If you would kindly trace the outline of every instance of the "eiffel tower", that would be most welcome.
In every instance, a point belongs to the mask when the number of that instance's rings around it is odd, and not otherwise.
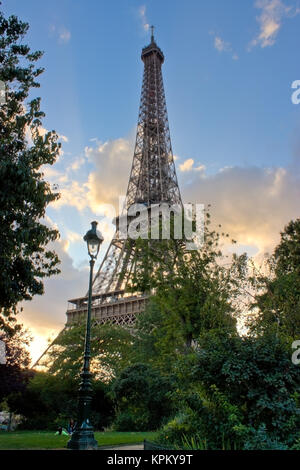
[[[124,207],[125,212],[134,204],[142,204],[148,208],[152,204],[164,203],[182,206],[172,151],[162,73],[162,65],[164,61],[164,56],[154,39],[152,26],[151,43],[142,50],[141,58],[144,64],[143,80],[135,146],[132,165]],[[132,326],[137,315],[144,310],[148,295],[126,293],[126,286],[133,267],[135,244],[133,240],[128,244],[120,235],[120,230],[118,226],[119,218],[116,218],[116,231],[98,271],[93,281],[92,304],[92,320],[96,323],[103,324],[109,322],[114,324]],[[69,307],[67,311],[67,327],[83,318],[87,311],[87,295],[83,297],[69,300]]]

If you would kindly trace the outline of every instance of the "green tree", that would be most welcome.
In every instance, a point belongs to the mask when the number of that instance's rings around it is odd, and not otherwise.
[[[29,370],[30,358],[27,347],[31,339],[27,331],[20,324],[16,324],[16,321],[11,320],[5,324],[7,325],[5,329],[0,330],[0,340],[4,347],[2,351],[3,355],[0,362],[0,402],[8,397],[11,393],[22,392],[24,391],[31,374]]]
[[[1,264],[0,279],[0,326],[4,325],[6,318],[11,318],[17,311],[18,302],[30,299],[35,295],[43,293],[43,278],[59,272],[57,265],[59,261],[55,252],[47,248],[48,242],[57,240],[58,232],[41,222],[48,204],[58,198],[58,194],[52,192],[49,184],[44,180],[42,165],[53,164],[58,156],[60,146],[57,134],[53,131],[45,133],[41,132],[43,113],[40,108],[40,97],[26,102],[32,89],[40,86],[36,79],[44,70],[34,65],[42,55],[41,51],[32,52],[22,41],[30,26],[13,16],[6,19],[0,11],[0,79],[6,85],[6,99],[4,104],[0,105],[0,178],[1,182],[0,193],[0,260]]]
[[[172,384],[170,380],[160,375],[158,371],[154,370],[150,365],[138,363],[124,369],[116,379],[112,385],[112,392],[117,408],[117,416],[114,424],[116,429],[122,431],[136,431],[155,430],[160,426],[164,418],[167,418],[171,412],[171,406],[169,398],[169,393],[172,388]]]
[[[129,364],[132,345],[132,335],[129,331],[119,326],[109,324],[101,325],[94,324],[92,327],[91,346],[91,369],[95,378],[103,381],[108,382],[118,374],[125,367]],[[80,322],[73,325],[69,328],[61,332],[46,356],[42,365],[46,366],[49,372],[62,378],[71,377],[78,382],[83,362],[83,350],[85,334],[85,322]]]
[[[76,419],[77,413],[78,385],[73,377],[63,377],[43,372],[36,372],[29,382],[26,388],[21,392],[15,392],[8,397],[8,402],[10,409],[24,417],[22,424],[23,429],[54,429],[59,426],[66,427],[71,418]],[[107,386],[99,381],[93,381],[92,420],[97,429],[101,429],[105,426],[109,425],[112,420],[114,412],[112,401],[109,397]]]
[[[237,426],[235,430],[237,438],[242,436],[246,440],[260,430],[263,425],[270,438],[287,445],[292,445],[298,433],[300,423],[297,411],[297,391],[299,391],[300,379],[298,368],[291,362],[291,354],[289,346],[284,338],[272,333],[257,337],[227,336],[221,331],[204,334],[201,340],[201,349],[197,352],[192,374],[192,380],[201,383],[206,395],[214,402],[214,391],[217,390],[226,397],[229,403],[237,408],[242,416],[240,420],[245,428]]]
[[[285,338],[272,333],[257,337],[253,336],[241,337],[237,334],[227,334],[222,330],[214,330],[202,334],[199,343],[200,347],[191,354],[182,356],[177,366],[176,390],[170,396],[177,414],[161,429],[160,442],[181,445],[185,437],[189,439],[197,437],[198,441],[205,444],[206,449],[290,449],[298,440],[300,423],[297,405],[299,394],[300,379],[298,367],[292,364],[290,348]]]
[[[283,273],[287,274],[296,272],[296,273],[300,274],[300,217],[294,221],[290,221],[281,233],[281,240],[279,244],[275,249],[274,254],[274,258],[276,262],[276,271],[279,273]]]
[[[209,228],[210,221],[207,213],[205,227],[205,241],[200,250],[187,250],[184,241],[175,239],[154,241],[138,240],[136,253],[135,270],[132,276],[130,290],[135,291],[147,292],[151,294],[152,311],[160,312],[160,317],[156,314],[156,319],[159,323],[159,327],[152,329],[152,335],[159,339],[159,347],[161,351],[170,351],[170,345],[176,345],[176,351],[180,353],[188,351],[202,332],[212,329],[220,328],[234,330],[239,309],[240,286],[246,275],[246,255],[238,256],[233,255],[232,259],[227,258],[222,254],[221,247],[222,235]],[[152,323],[153,315],[148,314],[148,318]]]
[[[134,334],[132,338],[133,344],[131,351],[132,363],[140,362],[153,366],[156,370],[160,370],[162,374],[169,375],[172,371],[172,364],[177,361],[178,349],[177,351],[178,342],[182,340],[180,333],[175,331],[173,335],[169,337],[168,343],[165,340],[164,319],[154,298],[151,296],[144,312],[139,315],[136,320]]]
[[[256,290],[257,294],[252,306],[259,314],[254,315],[250,323],[251,329],[259,333],[267,331],[271,329],[292,339],[300,339],[300,218],[289,223],[281,234],[281,240],[271,256],[267,260],[267,268],[263,273],[256,270],[251,280],[252,284]]]

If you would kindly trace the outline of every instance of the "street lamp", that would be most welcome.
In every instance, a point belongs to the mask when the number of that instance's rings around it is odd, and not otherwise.
[[[87,243],[88,252],[90,257],[90,275],[89,282],[88,305],[85,340],[83,369],[80,375],[82,380],[81,381],[79,390],[78,407],[78,416],[76,428],[66,446],[70,449],[79,450],[98,449],[98,444],[94,437],[93,428],[90,422],[90,408],[92,397],[91,377],[90,368],[90,360],[91,356],[90,347],[91,323],[91,309],[92,293],[93,271],[94,266],[101,244],[104,240],[101,232],[97,231],[97,221],[91,222],[92,228],[88,231],[84,237],[84,239]]]

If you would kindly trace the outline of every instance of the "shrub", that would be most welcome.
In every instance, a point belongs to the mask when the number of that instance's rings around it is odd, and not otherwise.
[[[187,445],[194,445],[199,444],[199,448],[216,449],[233,449],[241,446],[238,433],[236,431],[241,425],[241,420],[242,414],[238,408],[230,403],[221,392],[214,385],[210,391],[210,395],[195,391],[185,395],[182,399],[182,406],[184,410],[178,414],[163,427],[159,435],[159,442],[163,444],[170,443],[180,447]]]
[[[297,367],[291,363],[290,351],[282,338],[271,333],[260,337],[227,337],[221,334],[208,334],[201,338],[201,348],[197,354],[197,363],[192,372],[192,380],[201,384],[211,402],[211,405],[219,403],[217,407],[208,413],[213,417],[215,413],[221,413],[218,428],[225,437],[232,439],[232,429],[235,433],[239,422],[248,429],[252,440],[265,429],[264,433],[266,445],[284,445],[291,448],[297,438],[300,421],[300,417],[297,411],[297,397],[296,392],[300,384],[300,376]],[[239,417],[234,425],[234,416]],[[224,423],[228,417],[231,423]],[[202,417],[206,415],[201,412]]]
[[[294,445],[290,448],[293,450],[300,450],[300,434],[299,436],[295,441]]]
[[[38,430],[57,429],[57,425],[66,426],[71,418],[76,419],[77,414],[78,392],[78,387],[73,380],[63,380],[57,376],[42,372],[38,372],[29,383],[24,393],[13,394],[8,397],[9,405],[12,411],[22,415],[25,418],[19,428],[31,430]],[[101,429],[111,423],[114,411],[112,402],[108,396],[107,387],[103,383],[94,381],[92,386],[93,390],[91,421],[96,429]]]
[[[163,445],[169,446],[169,445],[181,447],[184,436],[187,438],[191,437],[197,433],[197,421],[193,413],[190,409],[189,411],[179,413],[174,417],[164,426],[162,428],[157,437],[157,442]]]
[[[280,442],[276,436],[272,436],[267,432],[266,427],[263,422],[257,430],[253,428],[249,428],[249,432],[244,444],[244,450],[287,450],[288,446],[284,443]]]
[[[117,408],[117,416],[114,425],[116,430],[136,431],[139,430],[155,430],[160,426],[165,418],[170,416],[171,412],[169,393],[172,386],[170,380],[162,376],[149,365],[139,363],[126,368],[115,381],[112,387],[112,392]]]
[[[148,413],[146,409],[143,413],[137,413],[136,410],[127,410],[120,413],[116,418],[114,424],[114,430],[127,432],[128,431],[137,431],[135,432],[143,431],[147,431],[151,428],[149,412]]]

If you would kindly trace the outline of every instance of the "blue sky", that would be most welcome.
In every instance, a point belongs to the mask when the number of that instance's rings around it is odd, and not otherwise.
[[[76,154],[93,136],[105,141],[127,135],[136,124],[143,65],[139,58],[141,49],[147,42],[150,34],[143,28],[144,20],[139,12],[143,5],[146,9],[146,22],[155,24],[157,41],[165,53],[164,76],[174,152],[183,156],[196,158],[213,171],[224,165],[249,164],[261,165],[286,163],[289,158],[287,148],[291,142],[299,114],[290,101],[290,85],[299,72],[296,41],[300,22],[300,15],[282,15],[279,31],[272,46],[254,46],[249,53],[248,48],[261,29],[257,20],[263,8],[255,8],[255,1],[213,0],[208,2],[172,0],[142,2],[138,1],[60,0],[49,2],[11,0],[4,3],[4,12],[17,14],[32,25],[27,39],[33,49],[41,49],[46,52],[42,61],[46,69],[41,81],[42,87],[40,91],[47,116],[44,126],[57,129],[69,138],[68,150]],[[214,45],[216,37],[229,44],[232,51],[218,51]],[[289,1],[287,6],[300,7],[299,2]],[[234,54],[238,56],[238,60],[231,59]]]
[[[44,172],[47,178],[58,185],[62,195],[61,201],[46,212],[50,222],[57,225],[61,233],[61,240],[56,246],[62,260],[62,274],[56,279],[47,281],[45,295],[26,305],[23,318],[40,339],[35,348],[41,348],[48,331],[57,331],[63,325],[67,299],[84,294],[87,262],[86,251],[81,238],[94,218],[99,221],[108,244],[113,232],[104,204],[115,202],[116,195],[125,193],[131,163],[141,88],[143,67],[140,57],[141,49],[150,41],[149,25],[154,24],[156,41],[166,55],[163,71],[172,143],[181,190],[185,201],[212,203],[215,216],[250,254],[261,254],[273,247],[284,224],[299,215],[300,106],[291,103],[292,82],[300,78],[298,46],[300,23],[300,0],[209,0],[154,0],[150,1],[126,0],[54,0],[50,2],[12,0],[2,2],[5,15],[15,14],[31,25],[26,41],[32,48],[46,51],[41,62],[45,69],[38,92],[46,115],[43,125],[47,130],[54,129],[61,135],[63,152],[56,164]],[[54,296],[55,305],[48,309]]]

